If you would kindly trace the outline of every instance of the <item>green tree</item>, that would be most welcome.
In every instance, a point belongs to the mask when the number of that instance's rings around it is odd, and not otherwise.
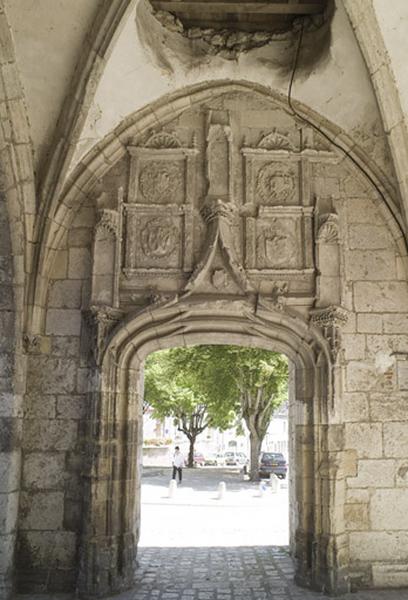
[[[199,346],[198,360],[191,366],[200,380],[203,392],[207,397],[211,397],[214,404],[219,405],[225,402],[230,405],[234,406],[235,411],[244,419],[250,434],[250,478],[255,481],[259,479],[259,456],[263,440],[270,424],[274,411],[287,399],[288,379],[288,362],[286,357],[281,354],[261,349],[226,345],[219,346]]]
[[[274,412],[287,398],[288,364],[286,357],[280,354],[260,349],[226,345],[203,345],[189,348],[178,348],[153,354],[147,360],[146,368],[145,399],[153,406],[155,415],[159,418],[166,416],[173,416],[179,428],[190,440],[189,465],[193,462],[194,443],[198,435],[209,426],[224,429],[230,427],[239,416],[244,419],[250,434],[251,453],[250,460],[250,476],[253,481],[259,478],[259,457],[261,446]]]
[[[189,441],[188,466],[194,467],[194,448],[197,437],[209,426],[223,430],[232,425],[235,417],[234,401],[220,402],[219,397],[214,397],[206,393],[206,387],[202,379],[202,370],[198,370],[194,367],[202,360],[200,346],[188,348],[178,348],[156,352],[148,357],[145,367],[145,389],[144,404],[150,405],[153,409],[154,418],[172,417],[179,431],[185,434]]]

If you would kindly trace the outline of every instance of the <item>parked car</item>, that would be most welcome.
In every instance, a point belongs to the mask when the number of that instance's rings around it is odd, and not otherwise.
[[[204,466],[205,464],[205,458],[203,454],[198,452],[195,452],[194,455],[194,466]]]
[[[205,455],[204,465],[207,466],[217,466],[217,455],[213,453],[210,453]]]
[[[287,475],[287,464],[286,460],[283,455],[284,454],[273,452],[262,452],[260,456],[259,471],[260,477],[267,477],[269,478],[271,474],[275,474],[279,479],[285,479]]]
[[[226,452],[225,452],[224,456],[225,460],[225,465],[228,466],[238,466],[242,467],[248,463],[248,459],[246,455],[242,452],[230,451]]]

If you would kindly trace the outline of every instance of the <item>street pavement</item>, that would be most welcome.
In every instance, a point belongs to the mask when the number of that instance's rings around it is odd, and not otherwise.
[[[259,485],[243,480],[243,476],[237,471],[215,468],[183,469],[183,484],[178,487],[173,495],[169,494],[170,468],[145,468],[142,479],[142,522],[135,590],[115,596],[112,600],[326,600],[329,596],[297,587],[293,581],[293,566],[288,551],[288,492],[286,481],[274,494],[268,482],[260,492]],[[343,596],[342,600],[408,600],[408,590],[384,591],[354,593]],[[70,596],[21,595],[20,600],[72,600]],[[220,498],[218,492],[219,482],[225,482],[226,493]]]

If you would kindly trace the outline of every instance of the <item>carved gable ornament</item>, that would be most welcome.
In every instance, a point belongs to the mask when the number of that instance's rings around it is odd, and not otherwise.
[[[219,199],[209,199],[202,209],[202,215],[207,225],[207,233],[204,244],[202,256],[184,290],[187,294],[211,292],[208,283],[217,291],[231,293],[230,281],[235,284],[233,290],[241,294],[247,294],[254,291],[235,250],[233,234],[233,222],[237,217],[237,210],[235,205],[227,201]]]

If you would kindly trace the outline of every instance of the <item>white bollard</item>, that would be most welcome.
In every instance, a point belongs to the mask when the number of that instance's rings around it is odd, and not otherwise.
[[[169,485],[168,498],[173,498],[177,489],[177,482],[175,479],[171,479]]]
[[[259,497],[263,497],[264,494],[267,488],[266,487],[266,483],[263,481],[262,480],[259,484]]]
[[[217,498],[220,500],[224,498],[226,490],[226,486],[225,482],[220,482],[218,486],[218,493]]]
[[[275,474],[271,474],[270,477],[270,481],[271,489],[272,493],[276,493],[279,491],[280,483],[278,478]]]

